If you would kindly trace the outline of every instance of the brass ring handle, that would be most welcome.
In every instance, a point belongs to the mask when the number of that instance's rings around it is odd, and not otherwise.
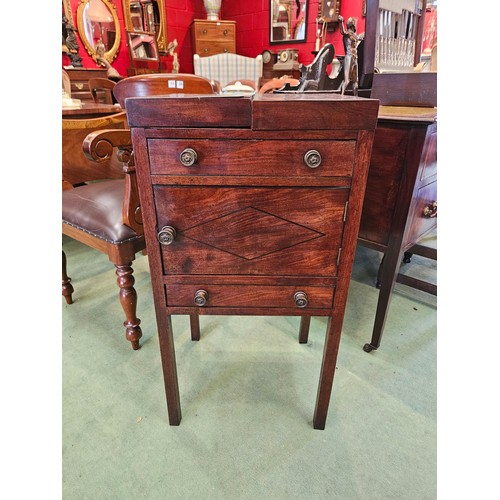
[[[317,150],[310,150],[305,153],[304,157],[304,161],[306,165],[310,168],[316,168],[320,166],[322,161],[322,158],[320,154]]]
[[[180,154],[179,158],[181,163],[185,166],[188,167],[194,165],[197,161],[198,157],[197,153],[194,149],[190,148],[185,148]]]
[[[163,245],[170,245],[174,240],[177,234],[175,228],[174,228],[170,226],[165,226],[158,232],[157,237],[159,242]]]
[[[423,213],[424,217],[432,218],[437,217],[437,201],[434,201],[433,203],[429,205],[424,208]]]
[[[304,308],[308,305],[308,301],[306,293],[302,291],[299,291],[294,294],[293,298],[296,306],[300,308]]]
[[[194,297],[194,301],[197,306],[204,306],[208,300],[208,292],[202,289],[196,291]]]

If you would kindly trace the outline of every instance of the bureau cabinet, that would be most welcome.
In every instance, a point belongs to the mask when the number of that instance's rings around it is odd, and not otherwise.
[[[191,26],[191,32],[193,52],[201,56],[199,57],[209,56],[221,53],[236,53],[236,21],[220,21],[194,20]]]
[[[202,314],[290,315],[303,317],[303,327],[312,315],[329,317],[313,424],[316,429],[324,429],[333,380],[347,295],[379,101],[336,96],[318,97],[302,95],[257,94],[253,97],[230,98],[219,96],[140,98],[127,99],[126,106],[132,136],[155,303],[170,425],[179,425],[181,416],[171,319],[171,314],[189,314],[192,320]],[[191,336],[198,341],[199,331]]]

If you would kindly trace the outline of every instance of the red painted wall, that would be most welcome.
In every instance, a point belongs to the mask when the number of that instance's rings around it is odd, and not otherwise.
[[[307,65],[311,63],[314,58],[312,52],[315,47],[315,20],[318,14],[318,6],[319,0],[309,0],[307,30],[305,43],[281,44],[269,44],[269,6],[270,0],[253,0],[249,2],[245,2],[238,0],[222,0],[221,19],[237,21],[237,31],[236,49],[239,54],[254,57],[267,48],[275,51],[288,47],[299,50],[299,62]],[[190,26],[193,19],[205,19],[206,15],[202,0],[165,0],[168,42],[176,38],[178,42],[178,53],[181,73],[193,73],[192,48],[190,30]],[[122,76],[126,76],[127,69],[130,65],[128,51],[126,44],[122,4],[121,0],[113,0],[120,23],[121,41],[117,58],[113,61],[112,65]],[[365,18],[361,16],[362,0],[342,0],[341,15],[346,19],[351,16],[358,18],[357,32],[364,32]],[[332,33],[327,33],[326,41],[333,44],[337,55],[344,55],[341,37],[338,28]],[[87,68],[97,68],[96,64],[88,54],[77,33],[77,38],[80,45],[80,54],[83,66]],[[166,71],[171,71],[172,65],[172,57],[161,56],[162,68]],[[70,0],[75,26],[77,22],[77,9],[80,0]],[[62,54],[62,65],[70,64],[69,58]]]

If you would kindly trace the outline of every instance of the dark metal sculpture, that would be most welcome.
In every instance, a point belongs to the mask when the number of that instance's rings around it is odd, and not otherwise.
[[[67,54],[70,59],[72,67],[83,67],[82,60],[79,54],[79,46],[76,38],[75,31],[74,27],[64,14],[62,17],[62,29],[63,47],[65,47]]]
[[[360,35],[356,35],[356,22],[353,17],[349,17],[347,21],[347,31],[345,30],[343,17],[339,15],[340,29],[343,38],[343,42],[345,53],[345,57],[343,63],[343,67],[344,79],[340,87],[342,96],[350,83],[353,87],[353,94],[358,95],[358,45],[364,37],[364,33]]]

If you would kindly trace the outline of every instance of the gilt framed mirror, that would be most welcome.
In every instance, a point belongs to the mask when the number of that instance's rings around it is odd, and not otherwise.
[[[166,54],[167,44],[168,46],[166,27],[165,4],[165,0],[122,0],[125,27],[127,32],[140,32],[153,34],[155,36],[158,49],[161,54]]]
[[[338,17],[340,14],[341,0],[320,0],[319,5],[318,17],[327,23],[338,22]]]
[[[303,43],[306,39],[307,20],[308,8],[308,0],[270,0],[270,44],[276,44]]]
[[[74,26],[75,26],[72,13],[70,2],[70,0],[62,0],[62,11],[63,15],[65,15],[69,22]]]
[[[100,58],[105,58],[110,64],[117,56],[121,40],[120,26],[115,6],[111,0],[80,0],[77,11],[77,26],[80,37],[87,51],[94,61],[98,63]]]

